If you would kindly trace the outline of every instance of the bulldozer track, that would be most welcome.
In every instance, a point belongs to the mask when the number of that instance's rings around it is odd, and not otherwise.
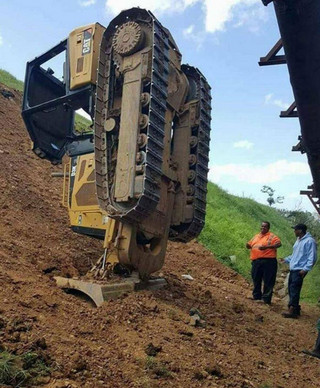
[[[95,114],[95,162],[97,194],[100,206],[107,211],[111,217],[132,223],[140,221],[154,211],[160,200],[160,184],[162,173],[162,168],[165,119],[168,83],[169,61],[169,35],[151,13],[140,9],[138,14],[129,15],[122,21],[134,20],[147,24],[153,31],[152,66],[151,78],[146,86],[150,95],[150,100],[148,108],[148,125],[146,131],[147,139],[145,155],[143,191],[139,199],[132,199],[132,204],[121,206],[113,201],[112,191],[113,177],[111,169],[112,163],[112,145],[113,141],[104,129],[104,123],[108,114],[109,104],[112,99],[112,84],[115,80],[115,64],[113,63],[111,41],[105,34],[101,43],[96,93]]]
[[[209,153],[211,113],[211,89],[205,78],[198,69],[187,65],[182,65],[182,71],[196,83],[196,93],[195,97],[199,100],[199,116],[198,125],[192,128],[192,136],[194,136],[198,139],[196,147],[192,149],[192,153],[196,156],[196,163],[191,168],[196,172],[194,183],[194,197],[189,199],[193,204],[194,215],[191,223],[184,225],[183,231],[180,231],[175,237],[169,239],[176,241],[187,242],[198,236],[204,226],[206,209],[207,181],[208,170]]]

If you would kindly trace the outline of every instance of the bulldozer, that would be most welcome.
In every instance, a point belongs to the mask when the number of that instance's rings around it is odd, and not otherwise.
[[[97,23],[75,29],[69,36],[51,49],[27,63],[22,116],[31,139],[33,152],[39,157],[57,165],[64,162],[62,202],[68,210],[71,229],[75,232],[103,240],[103,254],[91,271],[98,283],[59,278],[58,282],[64,288],[75,288],[89,295],[97,305],[102,303],[108,293],[127,291],[127,286],[114,285],[106,289],[110,273],[139,274],[134,279],[134,289],[151,281],[151,275],[163,267],[168,240],[187,242],[197,237],[203,228],[205,220],[211,113],[211,89],[206,79],[197,68],[181,63],[182,56],[170,32],[148,10],[133,8],[122,12],[111,21],[107,28]],[[88,131],[76,131],[76,118],[80,108],[91,118],[92,124]],[[60,55],[64,56],[62,80],[58,78],[50,67],[45,65]]]

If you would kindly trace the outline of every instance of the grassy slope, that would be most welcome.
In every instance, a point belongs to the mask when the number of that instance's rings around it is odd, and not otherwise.
[[[284,257],[291,253],[293,244],[295,240],[294,234],[291,228],[291,224],[274,209],[256,202],[250,199],[237,197],[229,194],[214,184],[209,183],[207,201],[207,211],[206,224],[204,229],[200,236],[199,240],[216,255],[219,260],[232,267],[249,280],[251,264],[249,258],[249,251],[245,248],[245,244],[254,234],[258,233],[261,221],[265,220],[271,222],[271,230],[281,238],[282,246],[278,252],[278,257]],[[311,302],[316,302],[320,295],[320,283],[318,280],[320,276],[320,264],[318,264],[308,276],[305,280],[302,294],[304,300]],[[236,260],[232,262],[229,256],[236,256]]]
[[[8,72],[4,70],[0,69],[0,82],[6,85],[11,88],[15,89],[22,92],[23,90],[23,82],[19,80],[12,75]]]
[[[85,133],[92,132],[92,128],[90,127],[91,123],[91,121],[77,113],[76,112],[75,119],[75,129],[74,127],[75,132],[80,133]]]

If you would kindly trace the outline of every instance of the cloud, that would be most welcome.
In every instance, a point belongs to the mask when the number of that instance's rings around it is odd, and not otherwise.
[[[274,105],[282,109],[282,110],[286,110],[289,108],[290,104],[282,101],[283,100],[274,98],[274,94],[272,93],[271,93],[265,96],[265,104],[268,105]]]
[[[286,198],[293,199],[300,199],[301,196],[299,192],[298,191],[296,192],[292,192],[286,195]]]
[[[236,148],[240,148],[249,149],[253,147],[251,146],[255,145],[247,140],[243,140],[233,143],[233,147]]]
[[[239,13],[236,22],[234,26],[238,28],[243,26],[247,26],[248,30],[253,33],[257,34],[260,30],[262,23],[263,23],[267,22],[268,18],[268,13],[265,7],[260,7],[260,3],[259,6],[255,7],[251,7],[247,10],[248,9],[242,9]]]
[[[171,13],[174,12],[183,12],[187,8],[195,4],[204,0],[106,0],[106,9],[110,11],[111,13],[116,14],[120,13],[122,10],[127,9],[134,7],[139,7],[147,9],[153,12],[156,12],[160,14],[167,11]]]
[[[252,7],[257,5],[261,8],[261,4],[260,0],[204,0],[205,5],[204,6],[206,14],[206,30],[213,33],[217,31],[221,31],[225,30],[226,23],[231,22],[232,20],[240,18],[238,22],[238,26],[243,25],[250,20],[250,12],[248,15],[243,11],[246,9],[251,9],[251,13],[252,15]]]
[[[259,24],[266,19],[266,12],[262,6],[260,0],[105,0],[106,10],[115,15],[125,9],[138,6],[154,12],[158,15],[164,13],[181,13],[188,8],[198,4],[201,8],[204,14],[205,26],[205,30],[201,33],[208,32],[214,33],[218,31],[225,31],[227,22],[235,21],[237,27],[248,25],[250,31],[255,31],[259,28]],[[194,29],[187,35],[190,36]]]
[[[0,33],[0,46],[3,45],[3,38]]]
[[[95,4],[96,2],[96,0],[84,0],[79,2],[80,6],[85,7],[87,7]]]
[[[209,179],[217,183],[220,182],[223,177],[232,177],[236,181],[257,184],[267,184],[280,181],[285,178],[291,176],[298,176],[311,174],[307,163],[297,162],[290,162],[286,160],[278,160],[278,161],[264,165],[240,164],[232,163],[224,165],[213,165],[209,173]]]
[[[183,34],[186,38],[187,37],[193,34],[194,30],[194,25],[190,25],[190,26],[183,30]]]
[[[200,49],[202,47],[204,42],[206,38],[206,35],[205,31],[201,31],[195,32],[195,27],[194,25],[190,25],[190,26],[184,29],[183,32],[183,36],[188,40],[192,41],[195,45],[197,49]]]

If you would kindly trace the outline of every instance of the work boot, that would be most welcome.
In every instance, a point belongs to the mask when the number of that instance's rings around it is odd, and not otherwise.
[[[283,314],[281,315],[285,318],[289,318],[296,319],[298,318],[298,314],[297,309],[296,309],[292,306],[290,306],[288,312],[281,313]]]
[[[318,336],[315,345],[314,349],[311,351],[307,350],[303,350],[302,352],[310,356],[315,357],[320,359],[320,333],[319,331]]]

